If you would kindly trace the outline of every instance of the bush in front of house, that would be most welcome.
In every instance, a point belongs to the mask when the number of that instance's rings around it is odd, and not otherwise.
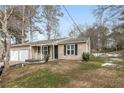
[[[90,54],[85,52],[83,52],[82,57],[82,61],[89,61],[90,57]]]
[[[44,61],[47,62],[48,62],[49,58],[49,55],[48,54],[44,56]]]

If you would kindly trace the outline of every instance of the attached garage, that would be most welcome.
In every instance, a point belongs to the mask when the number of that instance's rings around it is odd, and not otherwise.
[[[15,51],[11,50],[10,53],[10,61],[18,61],[20,59],[18,58],[19,54],[18,51]]]
[[[28,57],[29,53],[29,51],[27,50],[20,50],[19,53],[19,61],[26,61],[24,60],[29,59],[29,55]]]
[[[13,45],[13,47],[11,47],[10,54],[10,62],[25,62],[26,59],[29,59],[29,54],[30,50],[29,52],[29,46],[23,46],[25,45],[21,46],[16,46],[16,49]]]

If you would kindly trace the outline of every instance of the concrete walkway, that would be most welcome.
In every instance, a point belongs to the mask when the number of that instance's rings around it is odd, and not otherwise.
[[[11,67],[12,66],[16,65],[29,64],[42,64],[46,62],[43,60],[39,62],[11,62],[9,63]],[[54,59],[47,61],[49,62],[56,61],[57,59],[52,60]]]

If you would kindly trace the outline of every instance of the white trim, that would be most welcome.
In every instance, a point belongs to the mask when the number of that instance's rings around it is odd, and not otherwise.
[[[66,55],[70,55],[75,55],[75,44],[71,44],[66,44]],[[71,50],[72,51],[72,49],[74,51],[74,54],[72,54]],[[72,48],[71,46],[73,45],[74,49],[73,49]],[[67,51],[70,51],[70,53],[68,54]],[[69,45],[69,50],[68,48]]]
[[[44,56],[44,51],[47,51],[47,55],[48,53],[48,47],[49,46],[43,46],[42,49],[43,47],[42,52]],[[47,50],[44,50],[45,47],[47,48]]]

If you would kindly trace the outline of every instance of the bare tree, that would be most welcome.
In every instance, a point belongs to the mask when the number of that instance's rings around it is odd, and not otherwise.
[[[5,47],[5,52],[4,65],[4,73],[6,71],[9,66],[9,62],[10,54],[9,56],[10,52],[9,54],[10,50],[11,40],[11,35],[8,30],[8,20],[12,14],[14,10],[13,6],[2,6],[0,12],[1,12],[0,15],[0,22],[2,26],[2,30],[1,28],[0,31],[4,33],[5,35],[5,39],[4,43]]]
[[[49,5],[44,5],[46,6],[42,6],[42,15],[41,13],[42,17],[45,27],[44,31],[48,32],[47,33],[48,40],[52,38],[51,37],[52,31],[55,35],[56,34],[58,33],[53,31],[56,31],[57,27],[58,29],[59,22],[58,24],[59,20],[59,17],[63,16],[63,14],[60,10],[60,6],[55,6],[51,5],[47,6]]]
[[[85,31],[84,36],[89,37],[90,37],[91,41],[91,49],[96,49],[94,50],[106,47],[107,43],[107,35],[109,31],[107,27],[103,25],[99,25],[95,24],[93,26],[89,26],[88,28],[88,25]]]
[[[81,25],[82,24],[78,25],[78,28],[77,25],[73,25],[70,30],[69,35],[69,36],[74,38],[79,37],[84,37],[84,33],[85,29],[87,26]],[[79,31],[79,29],[80,29],[80,30]]]
[[[124,29],[124,24],[123,26],[124,22],[124,6],[122,5],[106,5],[104,6],[98,6],[95,11],[95,15],[97,18],[97,19],[101,17],[102,19],[102,20],[106,21],[107,24],[109,24],[109,29],[110,29],[114,32],[111,33],[112,39],[114,39],[116,42],[117,43],[119,44],[116,44],[122,47],[124,47],[123,45],[124,43],[124,38],[123,40],[124,37],[124,33],[123,35]]]

